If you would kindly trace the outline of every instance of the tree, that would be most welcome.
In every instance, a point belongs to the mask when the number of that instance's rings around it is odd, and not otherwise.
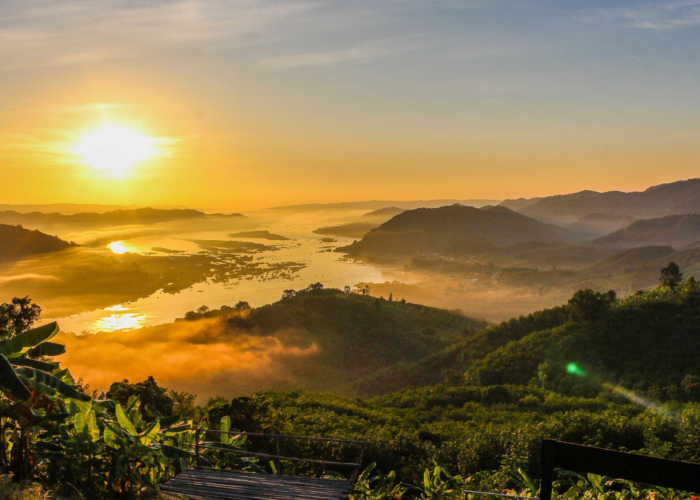
[[[308,291],[312,291],[321,290],[325,287],[324,286],[322,283],[318,282],[317,283],[311,284],[305,289]]]
[[[661,269],[660,281],[662,285],[666,286],[672,290],[675,290],[677,286],[681,284],[683,275],[680,270],[679,266],[673,262],[669,262],[668,265]]]
[[[204,305],[202,306],[201,306],[195,311],[199,314],[205,314],[209,312],[210,310],[208,306]]]
[[[351,287],[346,285],[344,288],[344,293],[347,294],[351,294],[352,290],[351,291]]]
[[[107,393],[107,398],[115,400],[126,406],[131,396],[139,397],[141,404],[140,410],[143,411],[146,405],[150,405],[163,415],[168,416],[173,415],[174,401],[168,394],[168,390],[159,386],[153,377],[149,376],[145,381],[134,384],[130,384],[128,380],[113,383]]]
[[[297,293],[296,291],[292,289],[287,289],[289,290],[284,290],[281,299],[282,297],[282,300],[293,298],[296,294]]]
[[[606,293],[596,292],[589,289],[577,291],[568,302],[570,306],[570,319],[573,321],[597,321],[606,315],[609,307],[616,299],[616,294],[612,289]]]
[[[0,336],[5,337],[10,337],[30,329],[39,318],[42,310],[38,305],[32,303],[31,299],[27,296],[23,298],[14,297],[10,303],[6,303],[0,304]],[[6,334],[2,335],[3,331]]]
[[[251,309],[251,307],[247,301],[239,301],[239,302],[235,304],[235,309],[238,310],[247,310]]]

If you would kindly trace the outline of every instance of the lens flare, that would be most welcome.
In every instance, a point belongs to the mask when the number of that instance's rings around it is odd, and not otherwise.
[[[631,402],[647,409],[666,418],[673,419],[679,418],[672,412],[654,402],[640,396],[626,388],[616,385],[608,383],[602,383],[603,387],[608,390],[625,398]]]
[[[567,364],[566,369],[567,373],[583,377],[587,375],[586,374],[576,363],[571,363]]]
[[[615,394],[623,397],[632,403],[642,407],[666,418],[673,419],[679,419],[675,414],[662,406],[637,394],[630,390],[618,385],[603,381],[601,377],[594,374],[588,378],[592,383],[597,383],[605,389]],[[576,363],[572,362],[566,365],[566,373],[580,377],[587,377],[586,372],[581,369]]]

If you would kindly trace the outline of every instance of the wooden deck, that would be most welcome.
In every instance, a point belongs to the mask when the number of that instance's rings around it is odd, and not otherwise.
[[[348,500],[353,487],[349,481],[297,477],[266,474],[255,474],[190,468],[169,481],[161,487],[161,493],[170,498],[184,497],[195,500]]]

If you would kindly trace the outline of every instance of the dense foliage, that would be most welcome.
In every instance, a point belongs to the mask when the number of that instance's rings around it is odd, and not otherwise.
[[[285,345],[306,348],[317,345],[319,353],[298,363],[288,362],[286,369],[313,390],[332,388],[334,392],[348,395],[373,396],[412,386],[427,385],[443,381],[445,376],[440,367],[447,348],[474,336],[488,326],[486,322],[472,319],[456,312],[399,301],[323,288],[322,284],[316,283],[303,290],[285,290],[282,301],[252,309],[246,304],[239,304],[234,308],[227,307],[210,311],[207,307],[185,314],[185,320],[218,319],[217,326],[227,332],[264,337],[276,337]]]
[[[374,376],[373,384],[428,378],[434,385],[408,388],[364,399],[301,391],[263,392],[231,400],[215,399],[198,408],[193,395],[165,390],[151,378],[134,385],[125,381],[111,385],[108,399],[91,399],[66,371],[50,365],[49,359],[36,360],[51,372],[11,368],[29,397],[3,379],[4,469],[41,479],[66,494],[73,487],[95,498],[142,496],[192,462],[192,425],[252,432],[359,439],[373,442],[362,458],[367,468],[356,488],[356,499],[476,499],[462,490],[510,491],[529,496],[537,496],[541,441],[546,438],[700,463],[700,374],[695,354],[700,351],[700,289],[692,277],[684,284],[666,285],[619,300],[613,294],[580,289],[567,304],[485,328],[457,314],[313,286],[306,290],[287,294],[281,302],[260,308],[241,307],[195,313],[197,317],[214,318],[259,334],[274,332],[282,325],[305,328],[338,341],[338,330],[357,337],[373,349],[407,355],[414,349],[434,346],[431,354],[412,364],[394,365]],[[555,485],[562,500],[581,497],[611,500],[684,497],[681,493],[590,475],[586,477],[563,473]],[[282,455],[354,462],[358,451],[352,445],[282,439]],[[273,465],[240,459],[238,454],[205,448],[204,459],[213,465],[272,472]],[[333,477],[350,475],[346,466],[324,469],[322,465],[282,461],[283,473]],[[231,440],[213,435],[221,447],[274,453],[274,442],[258,437]],[[34,317],[29,303],[6,305],[7,315]],[[17,469],[16,449],[23,449],[24,469]],[[429,339],[445,336],[454,341],[435,344]],[[33,350],[45,342],[34,333]],[[27,335],[17,327],[10,336]]]

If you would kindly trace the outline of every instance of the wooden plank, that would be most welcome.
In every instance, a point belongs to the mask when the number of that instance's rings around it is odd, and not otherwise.
[[[298,483],[266,482],[262,481],[247,481],[241,480],[231,481],[215,480],[208,478],[191,477],[189,478],[178,478],[170,481],[168,485],[174,487],[185,486],[189,484],[202,484],[225,488],[257,488],[265,490],[273,490],[281,488],[297,491],[305,491],[310,493],[323,495],[340,493],[344,494],[349,493],[352,489],[329,487],[323,488],[313,484],[309,485]]]
[[[227,481],[244,480],[272,482],[276,481],[285,482],[298,482],[306,484],[316,484],[324,486],[330,486],[338,488],[343,488],[352,489],[352,485],[347,481],[315,478],[291,476],[250,473],[231,471],[226,471],[209,469],[205,470],[194,469],[189,468],[176,477],[205,477],[220,478]]]
[[[196,500],[348,500],[353,486],[346,481],[263,474],[252,474],[239,472],[193,469],[187,469],[161,487],[162,494],[172,499],[177,495]]]
[[[334,493],[318,494],[314,494],[304,491],[286,489],[280,486],[273,489],[263,489],[259,487],[243,487],[235,488],[231,487],[227,488],[197,483],[191,483],[193,484],[181,485],[165,488],[164,491],[178,493],[187,495],[193,494],[226,498],[246,498],[250,500],[287,500],[290,498],[298,498],[306,500],[341,500],[349,498],[347,494]]]

